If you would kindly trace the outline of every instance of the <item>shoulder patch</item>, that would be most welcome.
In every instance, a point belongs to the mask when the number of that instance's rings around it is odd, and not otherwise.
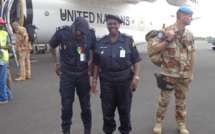
[[[95,29],[91,27],[90,26],[90,30],[94,31],[95,33]]]
[[[64,25],[64,26],[57,27],[56,30],[57,31],[67,28],[69,26]]]
[[[132,45],[134,47],[136,47],[136,43],[134,41]]]

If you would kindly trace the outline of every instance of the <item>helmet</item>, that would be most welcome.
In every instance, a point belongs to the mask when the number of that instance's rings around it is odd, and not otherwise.
[[[0,22],[1,24],[5,24],[6,22],[7,21],[3,21],[5,20],[1,17],[0,18]]]

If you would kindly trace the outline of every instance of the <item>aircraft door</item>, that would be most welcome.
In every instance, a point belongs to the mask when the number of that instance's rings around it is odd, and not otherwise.
[[[10,24],[11,23],[10,16],[11,7],[12,7],[14,0],[6,0],[3,5],[2,7],[1,14],[2,18],[7,22],[5,25],[5,29],[11,36],[13,34],[13,30]]]

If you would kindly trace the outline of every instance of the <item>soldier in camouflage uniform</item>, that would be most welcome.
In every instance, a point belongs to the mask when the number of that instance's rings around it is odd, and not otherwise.
[[[153,130],[155,134],[162,134],[162,122],[165,117],[165,114],[170,101],[173,90],[174,90],[175,94],[175,116],[178,128],[180,134],[190,134],[186,127],[186,110],[185,105],[186,95],[188,91],[188,84],[192,82],[194,75],[193,76],[194,71],[195,59],[196,59],[195,52],[194,37],[192,33],[184,27],[191,24],[193,11],[189,7],[181,6],[177,12],[177,19],[176,23],[163,29],[164,33],[164,38],[158,34],[157,38],[154,39],[152,46],[152,51],[156,53],[163,50],[163,61],[161,65],[161,71],[160,73],[164,76],[164,80],[171,83],[171,85],[167,85],[172,91],[167,91],[163,88],[161,91],[158,103],[155,126]]]
[[[14,80],[18,81],[21,81],[32,78],[31,77],[31,72],[30,57],[31,45],[29,39],[28,34],[25,28],[20,26],[17,22],[14,22],[12,25],[16,32],[15,36],[16,36],[16,50],[19,56],[18,61],[19,59],[20,70],[19,77]]]

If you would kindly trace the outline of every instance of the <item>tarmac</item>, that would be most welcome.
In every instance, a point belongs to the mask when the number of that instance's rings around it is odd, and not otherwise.
[[[9,101],[9,103],[5,105],[0,105],[0,134],[61,134],[61,107],[59,89],[59,78],[55,73],[55,67],[54,62],[50,53],[44,54],[32,54],[31,57],[38,62],[32,62],[32,75],[31,79],[20,82],[15,82],[14,80],[17,76],[19,70],[16,66],[14,59],[11,59],[11,68],[10,66],[13,82],[13,99]],[[196,41],[197,51],[197,58],[195,70],[194,81],[190,84],[186,102],[187,106],[187,127],[191,134],[215,134],[215,87],[214,89],[215,83],[214,81],[215,77],[215,60],[214,62],[215,53],[212,49],[209,43],[202,41]],[[159,68],[155,66],[151,63],[146,51],[146,44],[142,44],[137,46],[142,58],[141,65],[141,73],[139,83],[137,90],[133,95],[133,99],[131,115],[132,130],[130,134],[153,134],[153,130],[158,97],[160,92],[156,85],[154,74],[155,72],[159,72]],[[104,134],[102,130],[103,121],[101,104],[99,95],[92,94],[91,97],[92,121],[92,134]],[[173,94],[163,125],[163,134],[180,134],[176,129],[176,125],[174,109],[175,98]],[[74,107],[71,132],[73,134],[83,134],[84,132],[82,122],[80,116],[80,110],[79,101],[76,94],[76,98],[73,107]],[[116,110],[116,118],[117,128],[119,127],[119,118]],[[116,128],[115,134],[120,134]],[[99,88],[99,82],[98,84],[98,90]]]

